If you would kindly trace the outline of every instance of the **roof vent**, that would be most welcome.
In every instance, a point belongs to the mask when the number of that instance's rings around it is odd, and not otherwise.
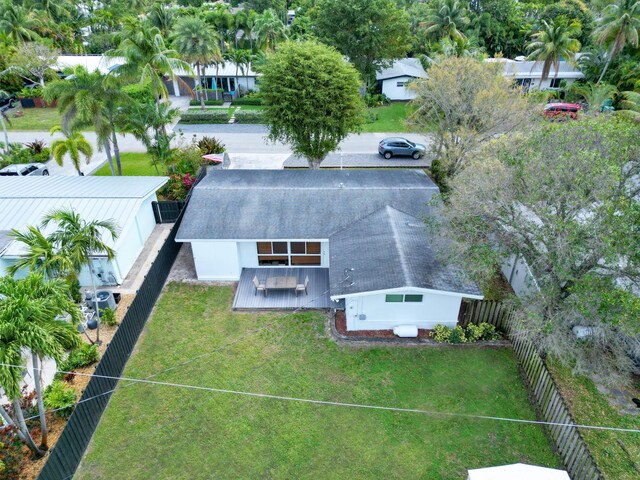
[[[411,222],[407,222],[406,225],[409,227],[420,228],[424,227],[424,225],[412,223]]]

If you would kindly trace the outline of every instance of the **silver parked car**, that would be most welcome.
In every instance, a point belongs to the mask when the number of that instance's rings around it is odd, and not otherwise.
[[[382,140],[379,144],[378,149],[378,153],[387,159],[391,158],[393,156],[409,156],[418,159],[426,154],[426,145],[415,143],[401,137],[390,137]]]
[[[16,164],[10,165],[5,167],[0,170],[0,176],[48,176],[49,172],[46,165],[41,163],[31,163],[27,164]]]

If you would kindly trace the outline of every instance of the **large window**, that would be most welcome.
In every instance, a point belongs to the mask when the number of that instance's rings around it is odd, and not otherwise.
[[[560,88],[561,86],[561,82],[565,81],[564,80],[564,79],[559,78],[555,78],[551,80],[550,84],[550,88]]]
[[[320,242],[257,242],[258,264],[262,266],[276,265],[277,266],[303,266],[307,265],[312,266],[317,266],[321,265],[321,246]]]

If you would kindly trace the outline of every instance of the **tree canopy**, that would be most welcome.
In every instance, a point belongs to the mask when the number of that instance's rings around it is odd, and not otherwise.
[[[359,92],[360,79],[356,70],[334,49],[313,41],[287,42],[279,46],[276,52],[269,57],[263,68],[261,82],[261,92],[265,106],[264,116],[269,128],[270,140],[279,140],[289,143],[295,153],[307,157],[312,168],[316,168],[328,153],[336,148],[341,140],[362,123],[362,102]]]
[[[443,210],[443,235],[449,239],[448,254],[462,263],[479,278],[489,278],[510,254],[525,259],[538,283],[517,304],[523,334],[534,340],[544,352],[557,357],[581,372],[597,372],[613,380],[637,369],[629,354],[640,355],[640,325],[637,320],[640,310],[640,298],[634,293],[640,284],[640,208],[636,199],[640,189],[637,180],[640,167],[639,125],[621,120],[598,117],[562,125],[545,123],[530,133],[506,136],[492,141],[472,158],[466,167],[450,181],[451,190]],[[586,327],[587,336],[573,327]]]

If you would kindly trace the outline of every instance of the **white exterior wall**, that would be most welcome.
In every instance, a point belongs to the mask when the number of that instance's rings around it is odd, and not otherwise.
[[[234,241],[195,241],[191,243],[197,276],[199,280],[214,280],[235,281],[239,280],[241,271],[239,260],[237,243]]]
[[[540,85],[540,78],[532,78],[528,91],[531,92],[537,90],[557,90],[557,88],[551,88],[551,83],[553,80],[552,76],[544,80]],[[560,76],[558,78],[566,82],[566,86],[572,84],[577,79],[569,78],[564,78]],[[517,77],[518,79],[522,79],[524,77]]]
[[[208,240],[206,241],[192,241],[191,243],[198,280],[217,280],[234,281],[239,280],[242,268],[329,268],[329,249],[328,240],[321,240],[321,266],[310,265],[296,266],[276,266],[272,265],[264,266],[258,266],[257,241],[227,241]],[[273,240],[277,241],[305,241],[303,240]],[[309,241],[319,241],[317,240],[305,240]]]
[[[440,324],[452,327],[457,324],[462,296],[442,293],[437,293],[416,289],[397,289],[386,291],[367,293],[351,297],[345,298],[345,311],[348,330],[376,330],[391,329],[400,325],[412,325],[425,329],[431,329]],[[404,302],[386,302],[384,297],[388,294],[418,294],[423,295],[422,303]],[[366,315],[365,321],[360,319],[361,315]]]
[[[41,385],[43,390],[53,382],[57,371],[57,364],[52,358],[46,357],[39,362]],[[26,366],[26,373],[24,376],[21,388],[25,388],[28,393],[35,391],[35,380],[33,376],[33,365],[31,351],[25,348],[21,354]],[[0,387],[0,404],[4,405],[11,402],[4,394],[4,391]],[[33,403],[34,405],[36,401],[34,397]]]
[[[392,100],[409,100],[415,98],[415,93],[404,86],[400,87],[396,86],[398,82],[406,83],[414,79],[412,78],[414,77],[404,76],[391,79],[387,79],[382,81],[382,93]]]

